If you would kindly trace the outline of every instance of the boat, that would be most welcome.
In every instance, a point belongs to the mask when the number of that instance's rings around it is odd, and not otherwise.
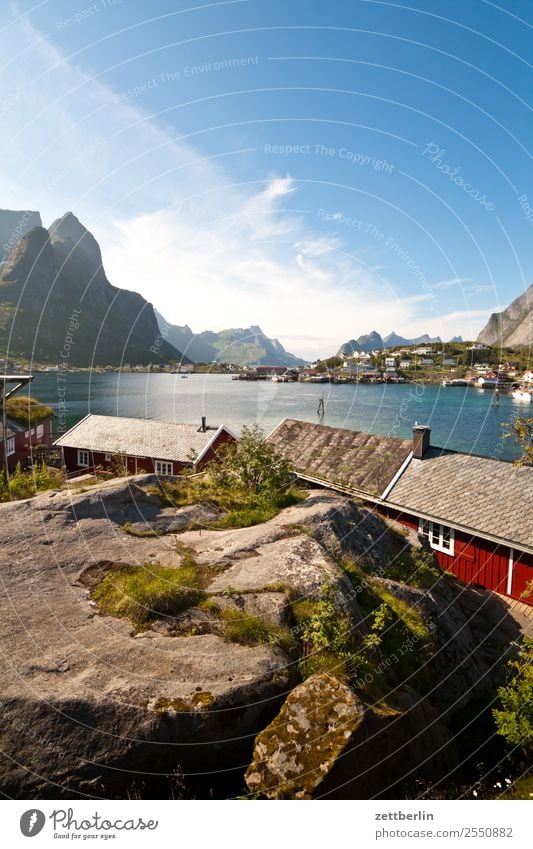
[[[532,395],[530,391],[527,390],[520,387],[521,388],[515,389],[512,393],[512,398],[516,401],[522,403],[530,403],[532,399]]]

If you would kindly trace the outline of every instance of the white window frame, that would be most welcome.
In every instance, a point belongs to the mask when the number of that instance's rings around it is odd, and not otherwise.
[[[165,461],[155,460],[154,464],[155,468],[155,473],[158,475],[173,475],[173,463],[170,461]]]
[[[86,468],[90,466],[89,459],[89,451],[85,449],[78,449],[77,453],[78,467]]]
[[[16,448],[15,437],[8,437],[7,442],[7,454],[8,456],[12,455],[16,452]]]
[[[431,548],[445,554],[452,556],[454,555],[455,532],[453,528],[444,525],[420,518],[418,529],[419,535],[427,539]]]
[[[36,429],[36,437],[39,438],[43,436],[44,434],[44,426],[43,424],[39,424]]]
[[[105,456],[105,462],[111,462],[112,460],[112,454],[108,453],[106,453]]]

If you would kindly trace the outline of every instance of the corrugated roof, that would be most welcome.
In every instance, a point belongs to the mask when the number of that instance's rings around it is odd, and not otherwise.
[[[412,441],[376,435],[289,419],[285,419],[268,437],[268,441],[275,446],[278,452],[288,459],[296,472],[335,485],[375,496],[381,495],[407,458],[412,449]]]
[[[430,515],[441,520],[443,524],[459,525],[518,544],[533,548],[533,467],[517,467],[510,463],[498,460],[434,449],[429,450],[421,461],[413,459],[407,468],[388,494],[387,500],[402,507]]]
[[[198,457],[207,447],[217,434],[217,430],[211,428],[205,432],[198,431],[199,425],[181,424],[134,418],[95,415],[90,414],[57,440],[55,444],[59,446],[93,451],[184,462],[190,461],[190,454],[193,450]]]

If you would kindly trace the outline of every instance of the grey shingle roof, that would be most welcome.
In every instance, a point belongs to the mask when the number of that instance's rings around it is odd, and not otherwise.
[[[191,449],[199,456],[217,434],[217,429],[210,429],[205,432],[198,431],[198,425],[181,424],[133,418],[94,415],[90,414],[56,441],[57,446],[86,449],[94,451],[185,462],[190,460]]]
[[[521,545],[533,548],[533,467],[518,468],[511,463],[469,455],[430,449],[422,460],[413,460],[389,493],[387,500],[402,507],[433,516],[446,524],[459,525]]]
[[[375,496],[381,495],[412,450],[412,441],[370,434],[289,419],[285,419],[268,437],[268,441],[289,461],[295,471],[332,484]]]

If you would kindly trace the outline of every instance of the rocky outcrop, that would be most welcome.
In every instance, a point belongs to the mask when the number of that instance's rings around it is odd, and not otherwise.
[[[533,338],[533,321],[532,317],[533,295],[533,284],[532,284],[505,309],[501,312],[492,314],[486,325],[478,336],[478,342],[488,345],[499,346],[526,346],[531,347]]]
[[[182,360],[181,354],[161,336],[152,305],[139,294],[114,287],[107,279],[103,266],[100,248],[92,235],[72,213],[67,213],[47,230],[39,226],[21,236],[0,270],[0,346],[4,348],[3,356],[17,354],[40,361],[77,366],[161,363],[171,359]]]
[[[361,798],[398,791],[407,768],[408,779],[434,774],[455,763],[446,722],[457,696],[476,692],[477,681],[487,687],[503,647],[519,630],[506,627],[505,605],[479,615],[486,604],[442,576],[449,590],[417,590],[385,578],[378,559],[388,560],[388,530],[384,520],[345,498],[319,491],[260,526],[233,530],[209,529],[214,507],[198,504],[191,529],[191,509],[171,509],[154,487],[155,475],[114,480],[82,491],[49,492],[27,501],[0,505],[0,575],[3,583],[0,619],[1,674],[0,789],[10,797],[122,796],[134,792],[169,794],[169,780],[181,769],[191,787],[205,782],[220,795],[242,793],[243,765],[252,762],[254,737],[259,741],[247,779],[251,790],[275,796],[279,784],[296,797],[345,793]],[[372,546],[376,578],[432,624],[436,648],[429,664],[431,685],[420,695],[410,689],[411,683],[391,674],[382,650],[375,650],[377,685],[392,695],[373,704],[332,676],[315,676],[300,684],[301,665],[293,647],[299,633],[293,608],[297,601],[317,602],[326,589],[341,619],[348,622],[353,645],[361,647],[373,620],[360,609],[358,590],[339,564],[343,555],[368,565]],[[100,583],[126,567],[188,567],[192,562],[202,580],[204,599],[174,616],[156,614],[138,628],[128,619],[103,614],[92,596]],[[265,623],[264,639],[232,638],[224,625],[245,619]],[[480,650],[488,635],[499,635],[485,655]],[[289,756],[296,746],[306,758]],[[224,783],[216,776],[224,763]]]
[[[289,696],[275,720],[256,738],[253,759],[246,773],[246,782],[250,791],[271,799],[309,799],[314,797],[351,798],[398,797],[398,783],[429,777],[436,782],[458,766],[459,760],[451,734],[428,703],[407,690],[394,692],[393,705],[383,704],[368,706],[344,683],[328,675],[315,675],[296,687]]]

